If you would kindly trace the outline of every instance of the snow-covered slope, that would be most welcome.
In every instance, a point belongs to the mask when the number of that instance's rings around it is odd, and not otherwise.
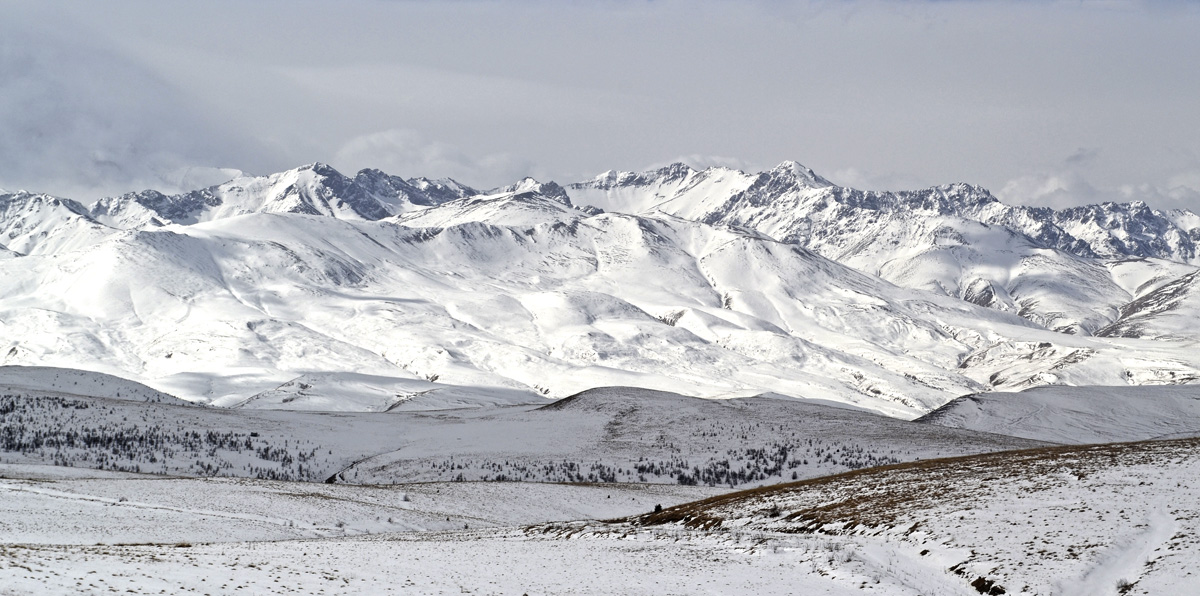
[[[74,369],[30,366],[0,366],[0,388],[8,390],[58,393],[179,405],[192,405],[191,403],[132,381],[111,375]]]
[[[1032,387],[1049,385],[1092,386],[1155,385],[1192,383],[1200,379],[1200,360],[1191,348],[1192,341],[1169,341],[1117,338],[1082,338],[1060,335],[1047,341],[1004,341],[993,343],[972,353],[959,365],[964,373],[996,390],[1017,391]]]
[[[1142,440],[1185,435],[1200,436],[1200,386],[1127,387],[1039,387],[1013,393],[999,392],[970,395],[958,398],[917,420],[922,423],[981,431],[1059,443],[1099,443]]]
[[[1200,272],[1191,272],[1172,280],[1146,293],[1122,307],[1119,319],[1099,331],[1097,335],[1119,337],[1142,337],[1179,340],[1193,342],[1200,336]]]
[[[517,227],[437,219],[437,213],[457,217],[476,200],[453,201],[422,213],[439,225],[429,228],[297,214],[260,213],[118,234],[84,252],[0,262],[10,284],[0,289],[0,312],[6,313],[8,363],[75,365],[122,374],[182,397],[232,404],[307,374],[348,372],[469,387],[494,387],[561,396],[599,385],[626,384],[713,396],[749,395],[765,391],[858,403],[908,417],[985,386],[955,369],[967,355],[1005,336],[1038,332],[1020,318],[951,299],[901,289],[796,247],[750,233],[673,218],[650,218],[608,213],[589,217],[541,194],[520,192],[486,200],[498,220],[521,220]]]
[[[441,384],[422,379],[343,372],[327,372],[304,374],[273,389],[256,394],[233,407],[253,409],[274,409],[324,411],[425,411],[472,407],[502,406],[526,403],[544,404],[544,398],[530,392],[517,389],[466,387]]]
[[[535,409],[515,408],[464,417],[452,425],[430,423],[410,430],[405,447],[363,459],[335,474],[336,482],[373,484],[417,481],[488,480],[682,483],[721,486],[759,485],[917,459],[1028,447],[1039,443],[987,433],[967,432],[891,419],[878,414],[784,398],[756,397],[725,400],[706,400],[669,393],[629,388],[593,389]]]
[[[1196,267],[1177,262],[1159,259],[1143,258],[1129,258],[1105,261],[1105,265],[1111,273],[1113,280],[1135,299],[1155,290],[1168,283],[1196,271]]]

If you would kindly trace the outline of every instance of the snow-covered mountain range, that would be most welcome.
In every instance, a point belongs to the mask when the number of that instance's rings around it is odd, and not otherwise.
[[[700,171],[678,164],[643,173],[613,172],[567,186],[529,179],[485,192],[448,180],[406,179],[367,169],[350,178],[321,163],[169,197],[151,190],[108,198],[89,206],[64,198],[24,192],[0,194],[0,319],[2,363],[84,368],[123,376],[190,400],[229,406],[386,411],[419,396],[445,404],[522,403],[612,384],[666,390],[707,397],[737,397],[767,392],[846,403],[900,417],[917,417],[963,394],[1052,384],[1087,385],[1178,383],[1200,380],[1195,317],[1200,217],[1185,211],[1156,211],[1139,202],[1057,210],[1004,205],[981,187],[959,184],[906,192],[873,192],[839,187],[791,161],[755,175],[718,167]]]
[[[838,187],[795,162],[787,162],[770,171],[752,175],[717,167],[698,172],[681,164],[642,174],[608,172],[591,181],[569,186],[578,201],[598,207],[638,213],[667,213],[707,223],[746,226],[784,242],[799,244],[829,258],[905,287],[930,290],[1018,314],[1049,328],[1070,333],[1090,333],[1115,319],[1120,306],[1140,294],[1141,284],[1180,272],[1159,260],[1197,265],[1200,218],[1187,211],[1159,212],[1141,203],[1099,205],[1063,210],[1004,205],[983,188],[959,183],[907,192],[874,192]],[[1129,259],[1149,260],[1135,273],[1109,271],[1114,262]],[[1137,287],[1123,278],[1138,275]]]

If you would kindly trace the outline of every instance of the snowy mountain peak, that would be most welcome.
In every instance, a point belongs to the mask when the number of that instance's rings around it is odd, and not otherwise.
[[[975,211],[984,206],[992,204],[999,204],[999,200],[983,187],[960,182],[951,184],[936,186],[925,190],[901,192],[895,194],[901,199],[899,207],[911,209],[918,209],[946,214],[973,215]]]
[[[448,196],[440,193],[434,196],[401,177],[387,174],[377,169],[365,169],[358,172],[353,180],[355,184],[384,204],[390,214],[401,213],[440,204],[458,197],[453,195]]]
[[[681,162],[675,162],[657,169],[653,172],[661,179],[668,181],[680,180],[696,173],[696,170],[690,166]]]
[[[480,194],[476,189],[462,184],[450,178],[431,179],[423,177],[407,179],[408,183],[422,192],[437,204]]]
[[[608,170],[589,181],[570,185],[571,188],[590,188],[605,190],[621,187],[646,187],[666,185],[681,182],[696,173],[694,169],[683,163],[677,162],[656,169],[639,172]]]
[[[771,170],[770,174],[774,176],[783,176],[789,178],[798,184],[812,188],[821,188],[834,186],[833,183],[816,174],[812,169],[792,160],[788,160],[783,162]]]
[[[75,201],[48,195],[19,191],[14,193],[0,195],[0,244],[15,252],[25,254],[44,254],[90,246],[114,231],[100,224],[90,216],[87,208]]]
[[[497,226],[530,227],[540,224],[562,222],[578,219],[589,213],[575,208],[565,190],[554,182],[543,183],[528,177],[517,183],[492,190],[485,194],[477,194],[446,202],[426,210],[398,215],[394,221],[408,227],[431,227],[442,228],[469,223],[484,223]]]
[[[561,186],[554,182],[550,182],[542,183],[531,177],[526,177],[517,183],[496,189],[488,193],[493,195],[497,194],[508,193],[515,194],[534,193],[559,202],[567,206],[573,206],[567,193]]]
[[[0,193],[0,208],[7,212],[14,210],[33,211],[44,209],[64,209],[77,215],[88,217],[88,209],[74,200],[61,198],[46,194],[33,193],[23,190],[12,193]]]
[[[1106,203],[1068,208],[1052,212],[1051,216],[1056,224],[1072,236],[1086,242],[1095,254],[1104,257],[1152,257],[1196,264],[1200,259],[1200,217],[1186,210],[1167,212],[1159,211],[1140,201],[1126,203]]]
[[[337,177],[346,178],[343,174],[331,166],[320,162],[315,162],[296,168],[296,172],[311,171],[318,175],[326,177]]]

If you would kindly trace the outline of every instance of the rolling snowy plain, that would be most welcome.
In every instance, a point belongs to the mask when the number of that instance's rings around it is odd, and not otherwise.
[[[1195,439],[1071,448],[1045,448],[899,465],[721,495],[721,489],[675,485],[492,483],[433,483],[397,486],[337,486],[252,480],[156,478],[51,467],[3,466],[5,544],[0,545],[0,577],[8,594],[128,593],[667,594],[1188,594],[1200,584],[1195,570],[1200,554],[1197,444]],[[568,519],[629,517],[602,522]],[[652,503],[665,509],[648,514]]]
[[[758,173],[673,165],[643,173],[613,172],[567,186],[529,179],[485,192],[448,180],[406,179],[367,169],[350,178],[321,163],[169,197],[149,190],[91,204],[22,191],[0,193],[0,501],[0,594],[200,593],[761,594],[1197,594],[1200,355],[1195,351],[1200,217],[1134,203],[1056,210],[1003,205],[982,188],[960,183],[916,191],[870,192],[838,187],[796,162]]]

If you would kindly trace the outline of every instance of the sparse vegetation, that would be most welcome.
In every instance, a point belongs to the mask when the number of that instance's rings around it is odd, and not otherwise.
[[[163,473],[198,476],[237,476],[276,480],[316,481],[322,476],[315,464],[320,446],[303,440],[286,440],[279,445],[254,433],[187,428],[184,422],[142,417],[135,420],[104,401],[66,396],[5,393],[0,396],[0,451],[34,456],[55,465],[141,473]]]
[[[452,481],[509,481],[606,483],[625,482],[675,483],[685,485],[725,486],[731,487],[797,478],[801,469],[807,476],[873,467],[901,462],[894,450],[877,449],[860,443],[814,438],[797,438],[787,441],[771,440],[762,446],[749,446],[726,449],[721,457],[706,457],[698,462],[682,455],[659,458],[643,456],[625,465],[601,460],[586,461],[525,459],[500,461],[480,458],[451,458],[426,463],[432,479]],[[750,432],[730,432],[723,436],[711,430],[711,436],[724,442],[753,442],[756,435]],[[660,453],[682,453],[674,443],[666,442],[651,449]]]
[[[1127,465],[1152,462],[1165,454],[1200,449],[1200,439],[1186,439],[1080,446],[1058,446],[909,462],[853,471],[831,476],[744,490],[670,508],[631,520],[634,524],[653,525],[680,523],[687,527],[712,529],[721,527],[729,515],[746,510],[763,511],[760,502],[770,499],[770,508],[783,507],[779,520],[771,522],[775,531],[806,533],[851,533],[860,528],[892,527],[903,514],[931,504],[959,503],[965,508],[993,482],[1002,483],[1023,479],[1049,484],[1067,477],[1084,479],[1088,470],[1101,468],[1119,460]],[[947,482],[945,475],[977,478],[975,482]]]

